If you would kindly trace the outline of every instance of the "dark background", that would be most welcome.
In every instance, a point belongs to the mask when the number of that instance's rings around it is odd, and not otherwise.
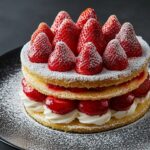
[[[132,23],[136,31],[137,35],[143,36],[146,41],[150,44],[150,0],[112,0],[108,1],[108,0],[103,1],[99,0],[0,0],[0,55],[22,45],[29,40],[32,33],[36,28],[41,21],[47,22],[51,26],[52,23],[57,13],[61,10],[65,10],[69,12],[75,22],[79,15],[85,8],[89,7],[93,7],[96,11],[102,25],[107,19],[110,14],[116,14],[119,19],[121,23],[128,21]],[[0,143],[0,150],[12,150],[8,146],[6,147],[4,144]]]

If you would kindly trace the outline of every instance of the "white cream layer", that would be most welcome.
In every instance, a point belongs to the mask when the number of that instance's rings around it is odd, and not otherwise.
[[[44,110],[43,104],[41,102],[37,102],[29,99],[22,91],[20,94],[20,96],[23,102],[25,107],[30,109],[31,110],[35,112],[43,112]]]
[[[23,93],[20,94],[21,98],[22,99],[24,104],[26,108],[28,108],[33,111],[36,112],[43,112],[43,113],[45,117],[45,121],[46,121],[59,124],[64,123],[69,123],[76,119],[76,118],[78,119],[80,123],[87,124],[101,125],[107,122],[112,118],[110,117],[116,117],[114,118],[120,119],[124,117],[132,115],[135,111],[137,106],[139,103],[143,103],[144,101],[149,99],[150,97],[150,91],[149,91],[146,96],[140,98],[136,98],[134,101],[134,102],[128,110],[124,111],[118,111],[110,110],[106,113],[100,116],[98,115],[91,116],[84,113],[82,113],[77,110],[73,110],[72,112],[62,115],[54,113],[49,109],[41,103],[31,100]]]

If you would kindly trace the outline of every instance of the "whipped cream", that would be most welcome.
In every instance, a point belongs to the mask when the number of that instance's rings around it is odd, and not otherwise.
[[[79,122],[86,124],[90,124],[101,125],[107,122],[111,119],[111,113],[109,110],[108,112],[100,116],[98,115],[90,116],[84,113],[79,112],[79,114],[78,118]]]
[[[35,112],[43,112],[44,111],[43,104],[42,103],[31,100],[22,92],[21,91],[20,96],[23,102],[25,107],[30,109],[31,110]]]
[[[135,98],[136,102],[139,103],[143,103],[144,101],[149,99],[150,97],[150,91],[146,94],[147,95],[139,98]]]
[[[48,106],[44,106],[44,110],[45,120],[53,123],[59,123],[57,124],[64,123],[69,123],[73,121],[77,116],[78,115],[78,111],[77,110],[73,110],[73,111],[63,115],[58,114],[54,113],[48,108],[46,107]]]
[[[135,111],[137,106],[137,102],[135,100],[128,110],[122,111],[116,111],[112,110],[111,113],[112,111],[112,116],[118,119],[120,119],[124,117],[132,115]]]

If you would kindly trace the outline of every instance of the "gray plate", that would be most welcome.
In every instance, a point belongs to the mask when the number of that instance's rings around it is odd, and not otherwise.
[[[24,149],[37,150],[72,150],[72,149],[76,150],[89,149],[94,150],[99,149],[103,150],[118,149],[126,149],[133,150],[135,149],[146,150],[150,149],[150,111],[142,118],[134,123],[124,127],[109,131],[100,133],[90,134],[80,134],[66,133],[50,129],[39,124],[27,116],[23,108],[21,101],[19,97],[19,92],[21,88],[20,82],[22,75],[20,70],[19,53],[20,49],[16,50],[8,53],[0,57],[0,137],[6,141],[12,144]]]

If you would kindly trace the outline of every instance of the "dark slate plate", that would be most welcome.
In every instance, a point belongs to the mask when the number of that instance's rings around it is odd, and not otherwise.
[[[57,149],[66,150],[76,150],[89,149],[94,150],[99,149],[103,150],[120,149],[125,149],[134,150],[138,149],[142,150],[146,150],[150,149],[150,112],[146,113],[146,115],[136,122],[121,128],[116,129],[105,132],[92,134],[80,134],[66,133],[50,129],[47,128],[39,124],[27,116],[23,108],[21,101],[19,97],[19,93],[21,89],[20,81],[22,77],[20,66],[20,60],[19,56],[21,48],[18,48],[0,57],[0,138],[3,139],[9,143],[21,148],[25,149],[36,150],[59,150]]]

